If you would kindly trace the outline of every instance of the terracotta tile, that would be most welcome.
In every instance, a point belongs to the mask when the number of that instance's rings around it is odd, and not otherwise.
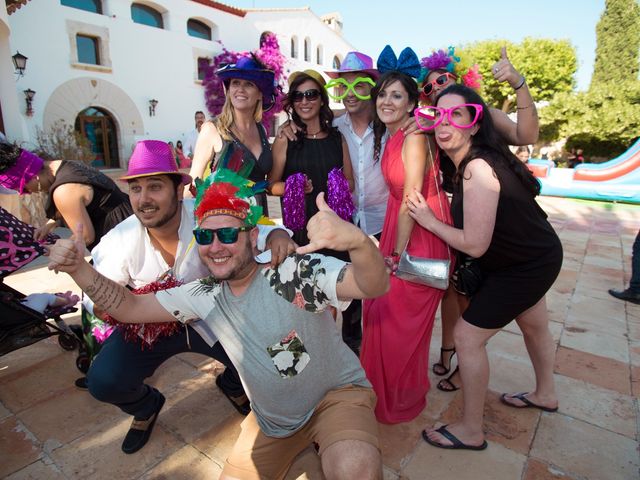
[[[197,369],[199,369],[208,365],[212,362],[215,362],[215,360],[204,355],[196,353],[181,353],[175,357],[191,365]]]
[[[556,389],[559,401],[559,412],[631,438],[636,436],[636,412],[633,398],[628,395],[624,395],[614,391],[605,389],[585,382],[560,375],[555,375]]]
[[[130,418],[112,405],[95,400],[89,393],[73,387],[69,387],[60,394],[40,402],[17,414],[24,423],[42,443],[49,442],[59,445],[68,443],[82,436],[88,431],[99,430],[101,425],[106,423],[119,422]]]
[[[40,341],[31,345],[11,352],[5,355],[0,357],[0,385],[9,376],[14,376],[19,372],[24,369],[38,365],[60,355],[64,355],[63,351],[57,342],[57,337],[52,337]]]
[[[533,369],[528,358],[519,360],[515,360],[501,355],[497,353],[489,353],[490,367],[489,389],[500,393],[529,391],[535,386],[535,378]]]
[[[571,475],[589,480],[616,479],[637,479],[639,464],[637,452],[637,442],[623,436],[572,418],[556,414],[542,414],[541,418],[531,451],[531,455],[548,463],[557,466],[563,471]]]
[[[572,293],[576,285],[578,274],[578,272],[570,270],[563,269],[558,276],[552,287],[556,291],[560,293]]]
[[[511,450],[497,443],[490,442],[489,447],[483,451],[475,451],[449,450],[437,448],[422,442],[418,447],[415,454],[409,463],[400,473],[412,480],[435,479],[476,480],[521,479],[527,457]]]
[[[80,479],[102,477],[107,477],[111,480],[127,480],[138,477],[151,468],[183,447],[184,444],[163,428],[160,422],[156,423],[153,433],[145,447],[133,455],[124,454],[121,450],[122,441],[130,426],[131,420],[127,419],[117,423],[112,423],[99,431],[91,432],[76,440],[53,450],[50,455],[53,460],[68,478]]]
[[[156,388],[164,393],[170,392],[174,389],[178,389],[189,383],[193,379],[202,375],[196,368],[174,356],[165,361],[156,371],[153,376],[148,379],[146,383],[152,385]]]
[[[75,366],[76,352],[65,352],[47,360],[20,370],[0,380],[0,399],[6,407],[14,412],[18,412],[43,400],[61,394],[73,384],[79,373]]]
[[[141,480],[214,480],[219,478],[222,471],[222,466],[216,463],[194,448],[189,445],[187,445],[167,457],[140,477]]]
[[[555,467],[540,461],[533,458],[528,459],[524,476],[522,480],[567,480],[567,475]]]
[[[624,394],[630,395],[629,370],[629,365],[619,361],[560,346],[557,351],[554,371],[559,374],[589,383]]]
[[[540,412],[533,409],[515,409],[502,404],[499,400],[501,393],[488,391],[485,402],[484,415],[484,429],[488,441],[501,444],[509,449],[524,455],[528,454]],[[441,423],[446,424],[452,423],[460,419],[462,415],[462,395],[457,395],[455,400],[441,418]]]
[[[624,363],[629,362],[629,351],[628,340],[624,337],[619,336],[597,331],[591,331],[582,327],[565,327],[560,341],[560,345],[571,349],[583,351],[593,354],[613,359]]]
[[[236,411],[232,406],[229,401],[215,385],[213,375],[202,374],[198,378],[193,378],[166,394],[168,401],[162,413],[160,420],[165,427],[187,443],[191,442],[216,426],[227,418],[235,415]]]
[[[287,474],[284,480],[324,480],[320,458],[313,447],[308,447],[296,457],[293,464]]]
[[[619,256],[616,260],[616,258],[611,258],[592,255],[588,254],[584,259],[584,264],[622,270],[622,262]]]
[[[27,430],[23,424],[13,417],[9,417],[4,420],[0,421],[0,452],[2,452],[2,460],[0,463],[0,478],[17,471],[38,460],[41,456],[40,446],[37,440],[32,433]]]
[[[206,455],[218,464],[223,465],[238,437],[240,432],[240,425],[244,417],[237,413],[235,413],[191,442],[194,447]]]
[[[2,420],[11,415],[12,415],[12,412],[7,409],[1,402],[0,404],[0,420]]]
[[[7,480],[40,480],[44,479],[49,480],[65,480],[66,478],[55,464],[50,459],[45,457],[45,458],[33,463],[18,471],[4,478]]]
[[[379,436],[383,462],[387,467],[397,472],[406,464],[411,454],[419,443],[422,442],[421,433],[424,428],[434,423],[435,419],[430,417],[426,410],[411,422],[406,422],[393,425],[379,424]]]

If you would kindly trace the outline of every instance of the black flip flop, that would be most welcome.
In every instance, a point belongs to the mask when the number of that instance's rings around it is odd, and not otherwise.
[[[504,404],[511,407],[516,408],[534,408],[539,409],[546,412],[553,413],[558,411],[558,407],[554,407],[554,408],[538,405],[530,401],[526,396],[530,392],[523,392],[518,394],[510,395],[508,398],[506,393],[500,396],[500,401]],[[506,400],[508,399],[515,399],[521,401],[525,405],[516,405]]]
[[[453,449],[470,450],[479,451],[487,449],[488,444],[486,440],[479,446],[465,444],[462,442],[450,432],[446,429],[447,425],[444,425],[435,430],[452,443],[451,445],[445,445],[432,440],[428,436],[425,430],[422,431],[422,437],[427,443],[435,447],[445,449]]]

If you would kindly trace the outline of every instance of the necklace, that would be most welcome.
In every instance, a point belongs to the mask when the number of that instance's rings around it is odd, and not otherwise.
[[[317,135],[321,133],[323,131],[321,130],[318,131],[314,133],[306,133],[306,136],[311,138],[313,139],[317,139]]]

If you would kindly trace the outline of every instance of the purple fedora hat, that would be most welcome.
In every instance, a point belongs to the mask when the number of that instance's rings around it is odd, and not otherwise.
[[[176,162],[169,145],[165,142],[157,140],[144,140],[137,143],[128,164],[127,175],[120,177],[119,181],[126,181],[137,178],[149,176],[162,175],[179,175],[184,185],[190,184],[192,180],[191,176],[179,171]]]
[[[236,78],[250,81],[255,84],[263,96],[263,110],[265,111],[272,107],[274,103],[275,77],[275,72],[267,68],[259,62],[252,56],[244,56],[237,59],[235,64],[226,65],[216,71],[217,75],[222,78],[226,89],[229,87],[230,80]]]
[[[352,72],[363,72],[370,76],[375,80],[380,76],[378,70],[373,67],[373,62],[372,58],[365,54],[360,52],[353,51],[347,53],[344,59],[341,63],[339,69],[336,70],[324,71],[330,78],[337,78],[342,74]]]

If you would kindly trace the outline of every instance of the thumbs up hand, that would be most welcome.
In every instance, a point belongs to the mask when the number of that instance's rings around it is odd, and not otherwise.
[[[507,49],[503,46],[501,49],[501,59],[492,66],[492,73],[495,79],[500,83],[507,82],[514,88],[521,84],[523,77],[513,66],[510,61],[507,54]]]
[[[60,239],[52,246],[48,248],[49,264],[47,269],[56,271],[56,273],[60,271],[73,274],[84,260],[85,250],[85,244],[83,238],[83,224],[78,224],[73,236],[69,239]]]
[[[368,240],[365,234],[358,228],[354,225],[341,219],[327,204],[324,197],[324,192],[320,192],[316,198],[316,204],[319,210],[309,221],[307,225],[307,232],[310,243],[305,246],[297,248],[296,252],[299,254],[311,253],[321,249],[327,248],[340,251],[346,251],[357,246],[364,239]]]

